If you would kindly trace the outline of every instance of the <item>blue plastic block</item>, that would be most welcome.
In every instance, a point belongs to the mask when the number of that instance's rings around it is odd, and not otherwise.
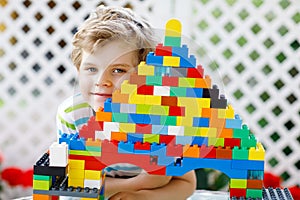
[[[151,150],[150,155],[153,156],[165,156],[166,154],[166,146],[167,145],[163,144],[152,143],[150,147],[150,152]]]
[[[142,124],[150,124],[151,120],[149,116],[150,115],[142,114],[134,114],[132,113],[128,115],[128,121],[129,123]]]
[[[111,103],[112,103],[112,99],[111,98],[107,98],[104,103],[104,112],[112,112]]]
[[[60,145],[63,141],[64,142],[69,145],[70,145],[70,139],[75,135],[73,134],[69,134],[63,133],[59,139],[59,143]]]
[[[193,139],[191,145],[195,145],[195,144],[199,146],[204,145],[208,146],[208,138],[206,137],[201,137],[193,136]]]
[[[232,160],[232,167],[233,169],[237,169],[254,170],[264,170],[264,161],[250,160]]]
[[[176,144],[180,144],[184,145],[187,144],[191,144],[193,139],[193,136],[176,136]]]
[[[250,179],[263,180],[264,176],[264,171],[262,170],[249,170],[248,172],[248,176],[247,179]]]
[[[195,117],[193,119],[193,126],[196,127],[209,127],[209,118]]]
[[[161,121],[161,116],[157,115],[149,115],[150,119],[150,124],[155,125],[160,125]]]
[[[149,52],[146,58],[146,63],[149,65],[163,66],[163,56],[156,56],[155,57],[154,52],[150,52],[150,54]]]
[[[190,55],[190,57],[188,58],[182,59],[184,58],[180,58],[180,66],[186,68],[195,68],[196,66],[196,59],[194,55]]]
[[[157,76],[170,76],[171,68],[172,67],[159,66],[155,66],[154,71],[154,75]]]
[[[133,153],[134,151],[134,144],[131,142],[126,142],[120,141],[118,145],[118,153]]]
[[[127,141],[130,142],[134,143],[137,142],[143,142],[143,134],[128,133],[127,136]]]
[[[75,134],[70,140],[69,149],[72,150],[85,150],[85,139],[83,138],[79,138],[78,134]]]
[[[242,121],[237,114],[235,117],[235,119],[226,119],[225,128],[240,129],[242,128]]]
[[[174,56],[182,58],[186,58],[188,57],[188,53],[189,49],[188,49],[187,45],[182,45],[182,47],[175,47],[177,46],[172,47],[172,56]]]
[[[186,91],[186,96],[189,97],[195,97],[202,98],[203,94],[203,89],[201,88],[187,88]]]
[[[150,150],[144,150],[134,149],[134,154],[142,154],[149,155],[150,154]]]
[[[111,103],[111,106],[112,112],[116,113],[120,113],[120,103]]]
[[[160,134],[167,135],[168,133],[168,126],[160,125],[152,125],[152,133],[155,134]]]

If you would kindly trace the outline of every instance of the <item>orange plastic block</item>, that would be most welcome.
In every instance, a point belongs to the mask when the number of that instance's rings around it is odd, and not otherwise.
[[[263,180],[256,180],[248,179],[247,182],[247,188],[252,189],[262,189],[263,185]]]
[[[211,110],[211,108],[202,108],[202,112],[200,113],[202,113],[202,117],[209,118],[211,118],[211,113],[212,115]]]
[[[170,106],[177,106],[177,97],[173,96],[162,96],[161,99],[161,105]]]
[[[204,79],[202,78],[196,78],[195,85],[196,88],[211,88],[211,80],[209,76],[207,74]]]
[[[222,138],[232,138],[233,137],[233,133],[232,129],[223,128],[220,133],[219,137]]]
[[[146,76],[144,75],[138,75],[135,73],[134,73],[130,75],[129,83],[131,84],[135,84],[139,87],[146,84]]]
[[[98,139],[94,140],[92,138],[88,138],[86,141],[86,146],[94,146],[101,147],[101,140]]]
[[[112,102],[115,103],[128,103],[129,95],[130,94],[122,94],[121,95],[120,90],[116,90],[112,95]]]
[[[33,194],[32,197],[33,200],[52,200],[52,197],[50,195],[38,194]]]
[[[232,151],[230,147],[222,148],[224,147],[218,147],[216,150],[216,158],[219,159],[230,159],[231,161],[232,157]]]
[[[199,158],[200,154],[200,149],[198,145],[196,145],[190,146],[189,144],[184,146],[183,147],[183,157],[188,157]]]
[[[127,141],[127,133],[121,132],[111,132],[111,140],[121,141],[125,141],[123,142]]]
[[[111,122],[112,120],[112,113],[110,112],[104,112],[100,110],[101,111],[96,112],[96,121],[98,121]]]

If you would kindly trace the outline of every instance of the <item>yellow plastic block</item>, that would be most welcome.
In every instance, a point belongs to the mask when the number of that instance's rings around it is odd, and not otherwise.
[[[230,179],[230,188],[247,188],[247,179]]]
[[[181,37],[181,24],[178,20],[174,19],[172,19],[168,21],[166,25],[165,36],[180,37]]]
[[[138,75],[154,76],[154,71],[155,67],[154,66],[145,64],[145,62],[141,62],[138,66]]]
[[[84,179],[84,170],[82,169],[69,169],[69,178],[80,179]]]
[[[53,181],[49,180],[51,181],[39,180],[33,180],[33,189],[38,190],[49,190],[50,186],[51,188],[51,182]]]
[[[84,174],[85,179],[96,180],[100,180],[101,178],[101,171],[90,170],[86,170],[84,171],[85,175]]]
[[[69,177],[68,182],[68,186],[79,187],[77,186],[81,187],[84,187],[84,179],[82,178],[83,179],[78,179]]]
[[[218,118],[226,118],[226,109],[218,109]]]
[[[186,126],[184,130],[184,135],[187,136],[200,136],[200,128],[198,127]]]
[[[198,104],[199,107],[200,105],[200,108],[210,108],[210,104],[211,100],[210,98],[199,98],[198,100],[197,98]]]
[[[121,93],[124,94],[136,94],[137,92],[137,85],[133,84],[129,84],[128,81],[129,80],[124,80],[124,81],[121,85]]]
[[[133,93],[134,94],[129,95],[128,103],[131,104],[145,104],[145,95],[141,95]]]
[[[200,117],[201,115],[203,103],[207,103],[202,101],[199,97],[198,99],[196,98],[182,97],[178,97],[177,105],[180,106],[185,107],[185,116],[193,117],[198,116]]]
[[[85,160],[77,160],[69,159],[69,169],[84,169],[85,165]]]
[[[79,199],[82,200],[98,200],[100,198],[86,198],[88,197],[84,198],[83,197]]]
[[[252,147],[249,150],[249,160],[264,160],[265,156],[265,152],[264,148],[261,143],[257,143],[257,144],[256,148]]]
[[[101,152],[92,151],[82,150],[69,150],[69,154],[71,155],[75,155],[90,156],[101,156]]]
[[[224,147],[224,138],[220,138],[210,137],[208,139],[208,146],[212,146],[219,147],[219,146]]]
[[[193,118],[188,116],[177,116],[176,119],[176,125],[179,126],[188,126],[186,127],[191,126],[193,125]]]
[[[226,112],[226,118],[229,119],[234,119],[235,115],[234,117],[234,111],[232,105],[229,104],[227,107]]]
[[[167,66],[178,67],[180,66],[180,57],[170,56],[163,56],[163,66]]]
[[[136,131],[136,124],[126,123],[120,123],[120,127],[118,128],[120,128],[120,132],[131,133],[137,132]]]
[[[145,101],[144,103],[148,105],[161,105],[161,96],[155,96],[149,95],[145,95]]]
[[[208,132],[207,133],[208,137],[217,137],[217,128],[210,127],[209,129],[208,127]]]

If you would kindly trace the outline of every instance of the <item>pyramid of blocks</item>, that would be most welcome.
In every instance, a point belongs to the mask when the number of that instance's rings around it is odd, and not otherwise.
[[[93,187],[101,189],[101,185],[85,185],[85,177],[69,176],[77,173],[84,174],[84,170],[100,171],[108,166],[119,163],[128,163],[141,167],[150,174],[174,176],[180,176],[192,170],[200,168],[210,168],[219,170],[224,173],[230,178],[229,187],[230,197],[262,198],[262,194],[265,152],[263,147],[234,111],[232,106],[228,104],[224,96],[219,94],[219,90],[216,85],[212,85],[210,77],[204,74],[204,70],[201,65],[197,65],[195,56],[189,54],[188,45],[181,45],[181,24],[178,20],[170,19],[166,25],[164,44],[157,44],[155,51],[148,54],[146,61],[139,64],[137,72],[131,75],[129,80],[123,82],[120,89],[114,92],[112,98],[107,99],[104,105],[87,123],[78,134],[72,135],[63,134],[59,141],[60,145],[67,144],[68,148],[67,163],[79,163],[80,167],[70,168],[65,174],[68,179],[68,187]]]

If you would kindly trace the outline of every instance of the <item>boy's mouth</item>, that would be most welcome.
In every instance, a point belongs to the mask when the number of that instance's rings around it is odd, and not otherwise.
[[[103,97],[108,97],[106,98],[112,97],[112,94],[104,93],[92,93],[90,94]]]

